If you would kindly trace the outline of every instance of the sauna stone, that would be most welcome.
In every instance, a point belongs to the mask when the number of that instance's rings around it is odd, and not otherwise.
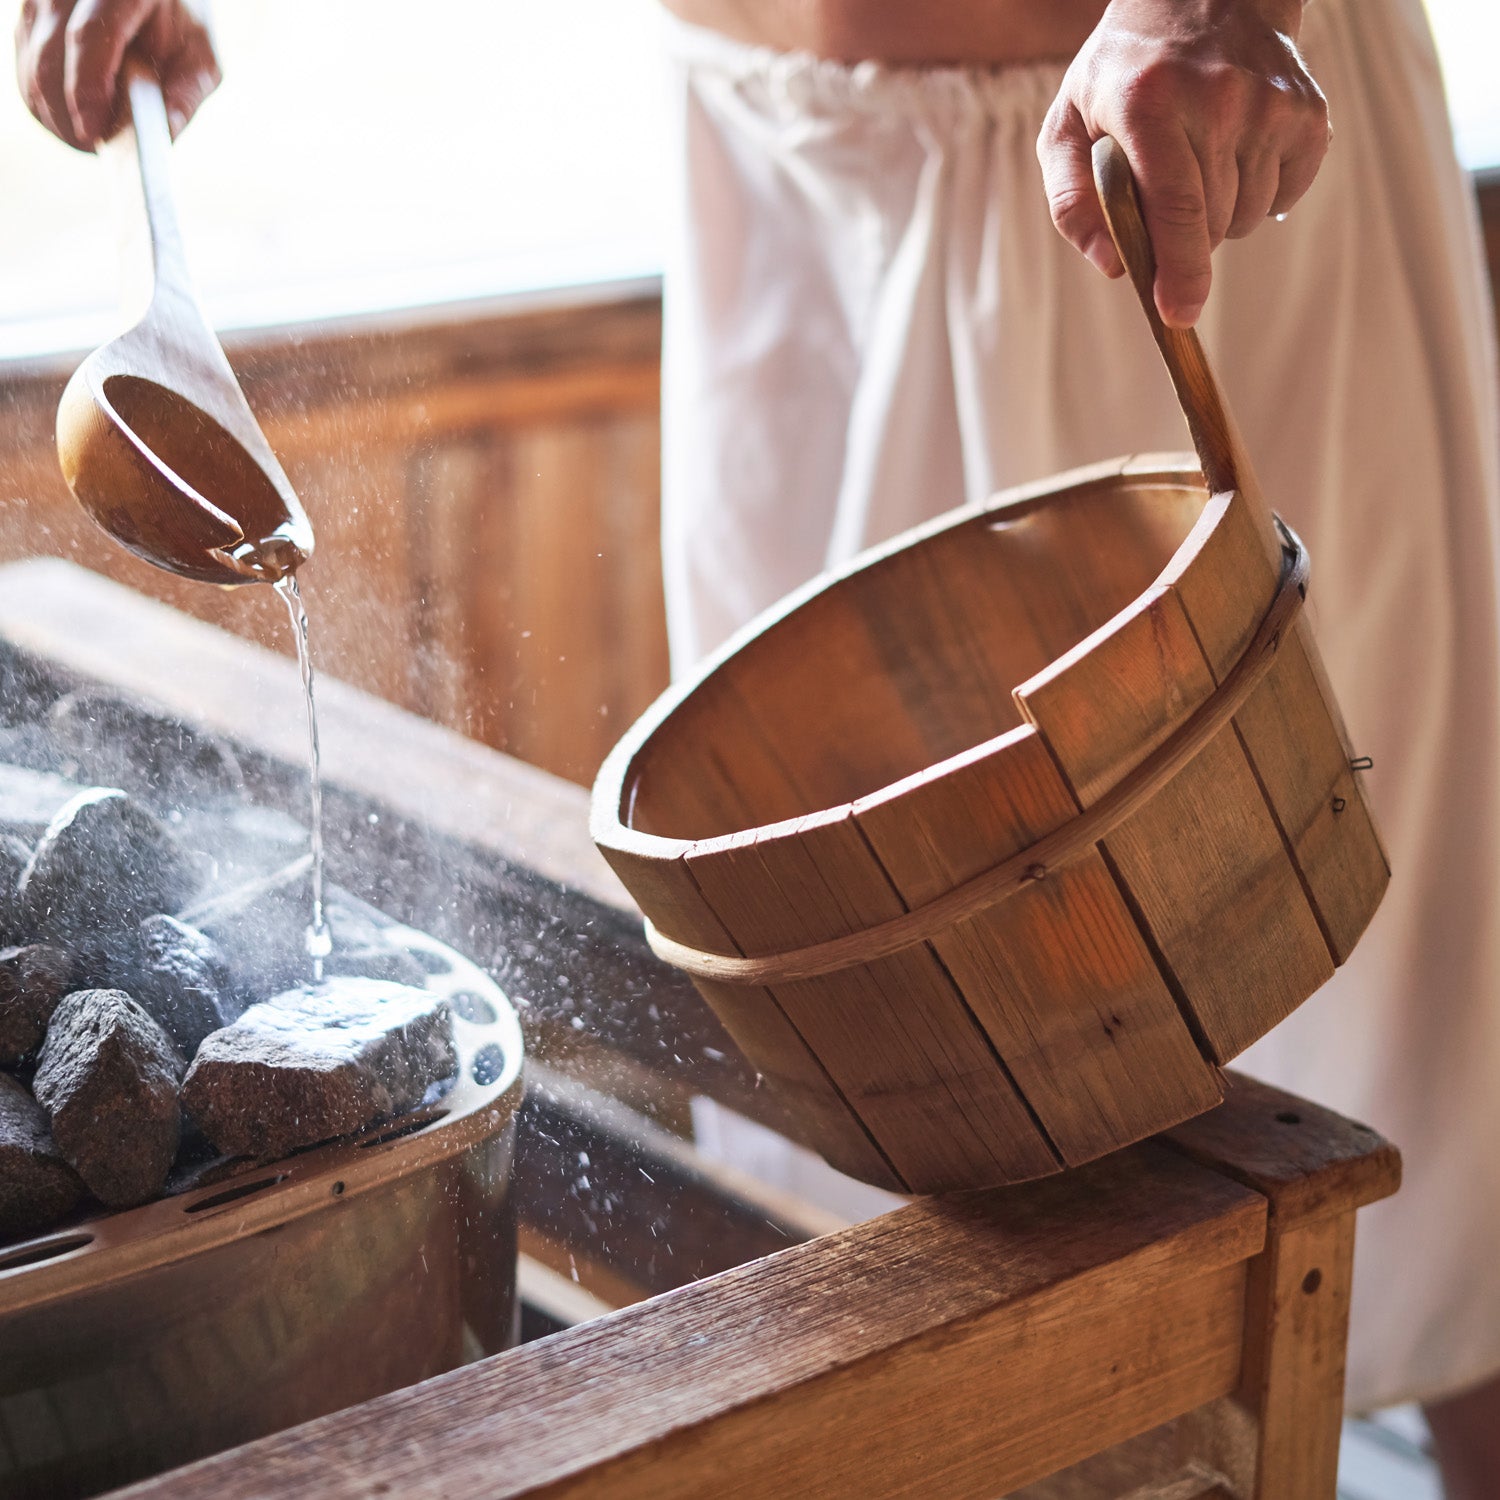
[[[47,672],[35,663],[4,649],[0,649],[0,726],[16,726],[28,724],[42,717],[56,696],[56,691],[49,682]]]
[[[179,1090],[184,1064],[163,1029],[123,990],[78,990],[66,997],[54,1013],[39,1059],[32,1092],[50,1116],[52,1134],[60,1151],[94,1195],[109,1207],[128,1207],[159,1196],[172,1165],[180,1138]]]
[[[81,774],[97,784],[119,787],[160,803],[174,805],[210,794],[238,794],[244,791],[244,778],[233,750],[221,740],[190,725],[96,689],[83,688],[68,694],[52,704],[41,729],[76,762]]]
[[[432,1087],[452,1077],[458,1067],[447,999],[402,985],[359,977],[340,977],[317,987],[291,991],[251,1007],[232,1025],[210,1036],[202,1045],[183,1085],[183,1104],[208,1139],[224,1155],[275,1159],[296,1149],[368,1127],[421,1103]]]
[[[66,775],[71,774],[73,765],[68,756],[59,746],[39,725],[28,724],[11,727],[0,727],[0,761],[16,766],[39,772]]]
[[[69,802],[83,790],[77,783],[59,775],[5,762],[0,757],[0,834],[22,840],[31,850],[41,838],[53,820]]]
[[[253,881],[182,913],[182,918],[213,940],[222,951],[232,975],[240,1009],[285,993],[312,979],[305,936],[311,908],[310,864],[304,857],[269,877]],[[420,964],[386,935],[387,919],[342,891],[329,891],[325,912],[333,948],[324,964],[326,975],[374,978],[419,989],[426,978]]]
[[[7,1075],[0,1073],[0,1235],[22,1234],[46,1229],[75,1207],[85,1192],[81,1180],[61,1156],[53,1140],[45,1112],[21,1084]]]
[[[0,1065],[11,1066],[40,1047],[55,1009],[72,987],[77,965],[71,953],[47,944],[32,944],[0,950]]]
[[[204,1039],[234,1018],[239,1009],[232,1000],[227,962],[216,944],[202,932],[166,914],[147,917],[138,928],[139,954],[133,998],[161,1026],[185,1058],[191,1059]]]
[[[19,885],[23,920],[35,936],[72,945],[102,934],[132,931],[148,915],[179,910],[191,897],[198,883],[193,863],[163,823],[117,788],[88,788],[70,799],[52,820],[36,846]]]
[[[31,845],[12,834],[0,834],[0,944],[11,944],[21,940],[19,882],[31,855]]]

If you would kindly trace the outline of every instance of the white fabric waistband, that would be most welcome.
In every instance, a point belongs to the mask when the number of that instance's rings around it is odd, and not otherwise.
[[[1028,61],[994,68],[943,66],[894,66],[872,61],[848,64],[801,52],[785,52],[745,43],[661,11],[668,55],[693,76],[716,75],[729,85],[749,92],[775,113],[789,111],[826,120],[858,114],[898,114],[939,127],[984,115],[1001,127],[1010,122],[1030,130],[1052,102],[1066,68],[1066,60]],[[1323,13],[1356,6],[1361,0],[1308,0],[1303,39],[1321,29]]]

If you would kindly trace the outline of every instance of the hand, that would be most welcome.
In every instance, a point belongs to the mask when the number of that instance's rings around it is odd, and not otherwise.
[[[122,59],[132,47],[157,68],[174,137],[221,80],[209,32],[192,0],[25,0],[16,32],[17,76],[22,96],[35,117],[61,139],[82,150],[93,150],[118,128],[118,87]]]
[[[1167,324],[1184,328],[1194,324],[1209,293],[1212,251],[1227,237],[1243,237],[1270,215],[1285,213],[1309,187],[1329,145],[1327,103],[1296,49],[1303,0],[1112,0],[1095,30],[1071,63],[1037,144],[1054,225],[1107,276],[1123,272],[1098,204],[1091,169],[1090,144],[1106,133],[1116,139],[1131,162],[1157,263],[1155,301]]]

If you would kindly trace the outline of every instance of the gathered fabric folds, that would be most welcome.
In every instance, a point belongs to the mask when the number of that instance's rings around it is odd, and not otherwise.
[[[1246,1070],[1371,1124],[1401,1146],[1407,1165],[1403,1191],[1359,1216],[1348,1388],[1353,1409],[1451,1393],[1500,1370],[1500,980],[1500,445],[1493,326],[1469,182],[1454,159],[1439,70],[1419,0],[1314,0],[1306,12],[1302,47],[1329,100],[1336,139],[1317,182],[1286,219],[1221,248],[1201,329],[1269,499],[1308,544],[1314,571],[1308,608],[1357,752],[1374,760],[1366,782],[1394,868],[1388,896],[1353,958],[1318,995],[1241,1059]],[[1096,273],[1051,227],[1034,142],[1063,70],[1048,63],[987,71],[847,66],[756,49],[670,22],[684,169],[682,217],[668,268],[664,406],[664,561],[673,665],[680,672],[785,593],[871,544],[992,491],[1127,453],[1187,449],[1187,432],[1134,294]],[[703,1114],[704,1130],[735,1151],[733,1122]]]

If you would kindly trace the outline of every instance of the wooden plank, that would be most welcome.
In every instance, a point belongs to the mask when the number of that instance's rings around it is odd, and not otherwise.
[[[1252,1264],[1247,1318],[1246,1363],[1238,1400],[1251,1407],[1259,1418],[1251,1500],[1331,1500],[1335,1493],[1343,1406],[1345,1362],[1355,1226],[1352,1211],[1277,1234]]]
[[[1004,1500],[1160,1500],[1161,1495],[1186,1494],[1196,1500],[1202,1495],[1212,1500],[1247,1500],[1247,1496],[1218,1469],[1204,1450],[1194,1448],[1196,1415],[1221,1403],[1209,1403],[1191,1413],[1124,1441],[1008,1496]]]
[[[1395,1192],[1400,1178],[1400,1155],[1373,1131],[1321,1107],[1240,1075],[1233,1075],[1224,1105],[1162,1138],[1169,1146],[1254,1188],[1268,1200],[1271,1232],[1264,1252],[1251,1265],[1245,1369],[1230,1411],[1207,1415],[1207,1430],[1218,1427],[1219,1456],[1249,1500],[1330,1500],[1336,1481],[1356,1208]],[[1234,1409],[1253,1418],[1250,1424],[1232,1422]]]
[[[1246,753],[1300,872],[1336,964],[1347,960],[1388,884],[1389,867],[1339,725],[1331,696],[1313,664],[1318,652],[1305,614],[1281,649],[1276,666],[1239,709],[1235,719]],[[1195,535],[1164,578],[1180,597],[1216,681],[1223,678],[1245,651],[1278,585],[1280,559],[1268,560],[1258,526],[1239,496],[1222,494],[1212,500]]]
[[[773,986],[775,1001],[805,1040],[910,1191],[937,1191],[1035,1177],[1057,1169],[1057,1160],[947,973],[930,949],[921,945],[874,963],[804,981]],[[753,957],[861,930],[906,909],[862,835],[849,808],[789,824],[778,837],[755,832],[700,847],[684,860],[704,896],[742,952]]]
[[[816,1053],[769,990],[694,981],[731,1036],[784,1104],[790,1131],[848,1174],[896,1191],[907,1191],[905,1181],[881,1150]],[[622,849],[610,849],[608,860],[635,889],[650,890],[658,927],[667,936],[713,952],[736,952],[736,942],[705,898],[696,875],[681,859],[665,859]]]
[[[1400,1153],[1369,1127],[1235,1071],[1230,1073],[1223,1105],[1173,1130],[1163,1139],[1175,1149],[1246,1184],[1269,1199],[1273,1218],[1280,1224],[1308,1223],[1331,1214],[1341,1215],[1395,1193],[1401,1181]]]
[[[1082,1162],[1211,1107],[1221,1096],[1215,1069],[1205,1061],[1100,855],[1094,854],[933,940],[935,949],[1066,1163]],[[1029,729],[856,805],[856,820],[908,907],[921,905],[1035,842],[1076,814],[1076,804],[1039,735]]]
[[[127,1495],[245,1500],[266,1494],[336,1500],[381,1490],[419,1498],[460,1494],[636,1497],[809,1495],[991,1497],[1231,1389],[1239,1368],[1245,1258],[1261,1247],[1265,1209],[1254,1194],[1148,1144],[1041,1185],[925,1202],[391,1396],[136,1487]],[[1046,1379],[1038,1379],[1037,1351],[1047,1349]]]
[[[1184,1003],[1189,1006],[1215,1062],[1225,1063],[1288,1014],[1334,972],[1328,948],[1232,727],[1227,725],[1171,783],[1111,833],[1102,846],[1146,924]],[[1176,728],[1212,692],[1214,681],[1179,599],[1168,589],[1155,589],[1132,611],[1016,691],[1019,700],[1055,755],[1082,806],[1089,806]]]
[[[709,839],[838,806],[929,764],[934,755],[927,730],[902,699],[903,678],[887,669],[881,643],[843,593],[824,593],[804,603],[793,617],[768,625],[755,642],[695,689],[674,710],[671,723],[633,763],[632,827],[685,840]]]
[[[414,598],[414,657],[408,704],[417,713],[473,738],[486,738],[483,714],[486,686],[479,671],[486,659],[477,631],[476,594],[496,585],[494,558],[478,545],[482,510],[493,504],[496,481],[492,443],[463,439],[422,450],[407,461],[405,515]]]

